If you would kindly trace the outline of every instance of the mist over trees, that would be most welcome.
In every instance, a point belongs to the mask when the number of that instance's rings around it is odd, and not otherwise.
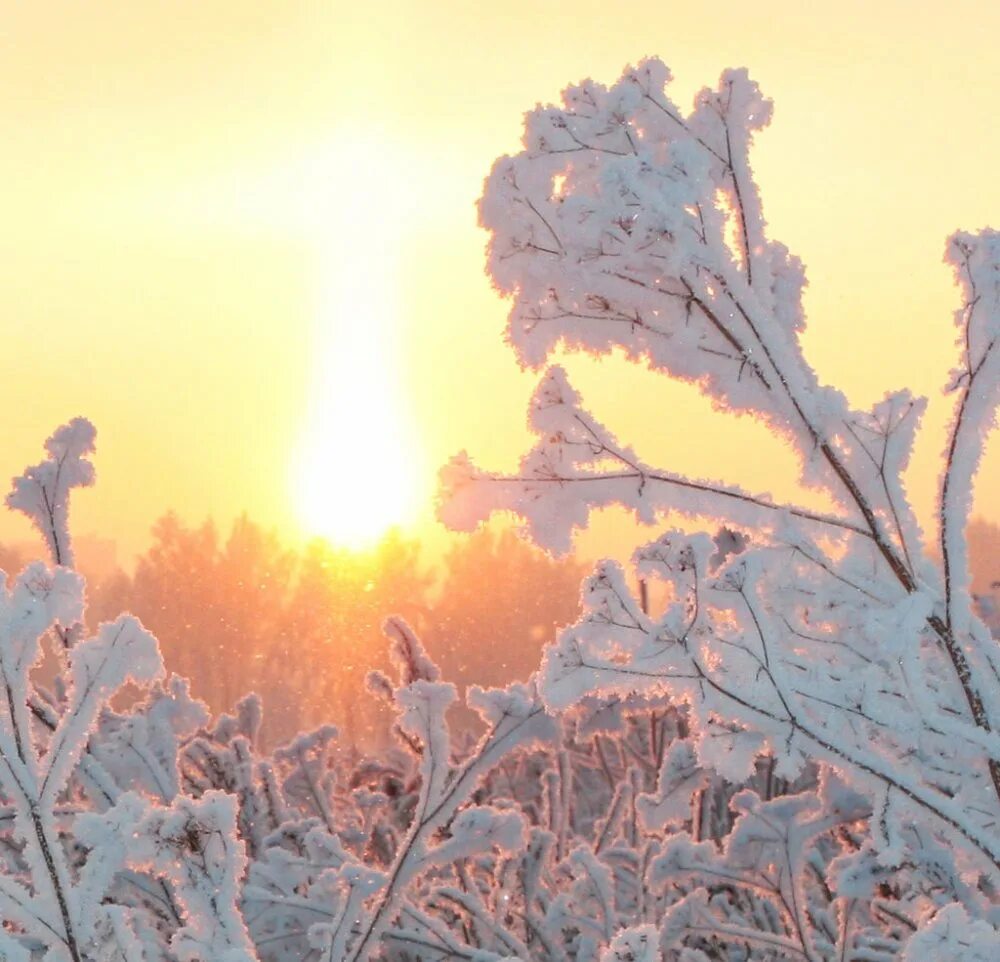
[[[246,517],[238,518],[224,537],[211,521],[191,528],[169,513],[155,523],[151,546],[138,559],[131,577],[121,570],[89,583],[87,620],[95,626],[127,609],[158,638],[167,669],[191,680],[192,692],[216,713],[228,711],[250,691],[260,695],[266,707],[261,736],[267,745],[278,745],[300,732],[337,718],[343,739],[363,747],[386,743],[390,714],[368,695],[364,682],[370,669],[388,669],[383,623],[389,615],[400,615],[418,629],[448,678],[463,688],[471,684],[491,686],[527,679],[537,667],[542,648],[556,630],[574,620],[585,566],[569,559],[554,560],[508,531],[487,529],[457,538],[437,565],[420,558],[419,543],[392,530],[372,548],[360,553],[317,540],[296,552]],[[24,552],[0,546],[0,570],[18,571],[27,560]],[[459,712],[459,717],[476,730],[477,715]]]

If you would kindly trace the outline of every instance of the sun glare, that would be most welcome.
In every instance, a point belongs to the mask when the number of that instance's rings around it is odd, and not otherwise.
[[[324,222],[317,265],[317,346],[308,420],[293,467],[293,487],[297,511],[305,530],[352,549],[370,546],[392,526],[405,526],[415,515],[419,499],[418,453],[402,390],[401,360],[398,354],[401,311],[398,274],[399,248],[406,205],[387,193],[378,157],[386,155],[378,149],[360,147],[341,153],[328,175],[338,186],[337,196],[328,199],[329,216]]]

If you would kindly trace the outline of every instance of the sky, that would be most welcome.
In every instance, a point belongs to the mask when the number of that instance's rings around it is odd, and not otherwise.
[[[958,297],[941,256],[950,231],[1000,224],[1000,128],[995,118],[1000,95],[1000,5],[977,2],[796,2],[470,3],[159,2],[87,4],[39,1],[0,6],[0,189],[2,193],[0,401],[5,415],[0,476],[40,460],[42,442],[57,425],[80,413],[98,425],[98,487],[75,498],[74,528],[116,540],[123,561],[148,544],[150,525],[170,507],[192,524],[212,515],[224,525],[243,511],[293,542],[321,532],[355,542],[394,520],[431,545],[443,540],[432,519],[436,469],[461,448],[487,468],[510,469],[529,444],[524,412],[538,374],[522,371],[501,338],[506,310],[483,273],[485,234],[476,226],[475,201],[494,158],[518,148],[523,112],[585,76],[612,83],[626,64],[655,53],[672,66],[675,98],[684,105],[727,66],[747,66],[776,105],[772,126],[758,137],[753,160],[771,233],[803,258],[808,270],[806,351],[824,381],[839,384],[861,406],[902,385],[933,399],[908,483],[923,517],[930,518],[949,404],[939,394],[955,357],[952,318]],[[568,358],[569,371],[598,416],[664,467],[801,500],[790,454],[753,424],[716,415],[691,388],[668,384],[622,361]],[[993,442],[977,490],[977,512],[999,522],[1000,445]],[[596,524],[584,550],[600,554],[619,521],[613,515]],[[20,520],[0,511],[0,540],[21,540],[29,533]]]

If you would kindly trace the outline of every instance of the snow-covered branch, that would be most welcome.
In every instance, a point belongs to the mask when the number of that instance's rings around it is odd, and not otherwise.
[[[538,107],[526,116],[523,151],[496,161],[480,203],[481,222],[490,232],[488,272],[511,303],[507,336],[523,364],[540,367],[559,345],[605,355],[615,349],[665,375],[694,383],[720,409],[758,417],[798,452],[802,482],[826,493],[837,509],[826,515],[742,490],[736,477],[706,482],[651,463],[594,419],[559,367],[544,371],[528,420],[539,441],[512,477],[482,471],[461,455],[442,473],[444,521],[467,530],[498,509],[520,514],[533,540],[562,552],[593,509],[620,504],[651,525],[670,511],[726,526],[716,539],[669,532],[635,553],[638,576],[663,582],[664,606],[653,613],[619,566],[603,562],[585,587],[583,618],[563,631],[545,655],[539,685],[549,710],[563,711],[595,701],[664,696],[689,707],[695,766],[678,746],[664,760],[662,793],[640,796],[641,809],[663,828],[684,812],[676,793],[700,785],[699,766],[738,783],[767,763],[781,779],[796,779],[818,761],[835,769],[870,801],[870,858],[921,886],[928,884],[933,846],[951,845],[977,896],[962,899],[961,912],[996,927],[996,893],[1000,888],[1000,655],[971,605],[965,534],[975,474],[994,417],[1000,381],[996,346],[1000,313],[1000,244],[994,231],[954,235],[947,250],[965,297],[957,316],[960,360],[951,380],[958,402],[943,463],[940,503],[941,563],[932,560],[901,479],[925,403],[904,391],[891,393],[869,411],[852,409],[842,392],[819,383],[802,350],[804,272],[801,263],[768,235],[749,159],[753,136],[770,121],[770,106],[744,71],[728,71],[685,112],[669,98],[669,70],[653,59],[630,69],[611,87],[588,81],[566,89],[560,106]],[[715,924],[715,938],[810,960],[846,957],[854,928],[844,901],[820,933],[792,887],[775,890],[781,923],[764,933],[756,921],[724,919],[707,882],[675,908],[687,930]],[[947,897],[900,915],[921,931],[949,907]],[[833,900],[844,898],[835,872],[823,881]],[[789,880],[808,871],[804,863],[788,863]],[[688,941],[684,951],[709,951]]]

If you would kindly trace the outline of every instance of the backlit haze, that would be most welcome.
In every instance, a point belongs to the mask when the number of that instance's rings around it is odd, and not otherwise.
[[[929,515],[948,404],[939,395],[953,360],[955,289],[941,258],[947,233],[1000,223],[998,5],[975,2],[548,3],[295,3],[229,2],[55,3],[5,4],[0,29],[2,234],[0,391],[4,412],[3,477],[37,460],[52,428],[80,413],[98,425],[98,487],[75,497],[75,529],[116,540],[123,561],[146,546],[153,521],[171,507],[192,524],[212,515],[223,526],[242,512],[294,543],[319,534],[351,547],[372,543],[392,524],[439,550],[444,538],[432,517],[437,468],[463,447],[486,468],[511,468],[529,444],[524,412],[537,375],[522,372],[501,338],[506,308],[489,288],[474,205],[493,159],[518,148],[522,112],[585,76],[612,83],[627,63],[659,54],[675,72],[675,98],[684,105],[727,66],[746,66],[776,104],[773,126],[759,136],[753,160],[772,234],[804,259],[809,273],[807,350],[823,380],[839,384],[862,406],[903,384],[933,400],[909,482],[925,518]],[[798,500],[791,457],[763,429],[714,414],[691,388],[666,384],[621,362],[574,359],[567,366],[596,413],[654,462]],[[979,484],[977,511],[999,522],[1000,449],[993,443]],[[618,545],[606,519],[584,538],[585,554]],[[6,512],[0,515],[0,540],[25,540],[30,532]]]

